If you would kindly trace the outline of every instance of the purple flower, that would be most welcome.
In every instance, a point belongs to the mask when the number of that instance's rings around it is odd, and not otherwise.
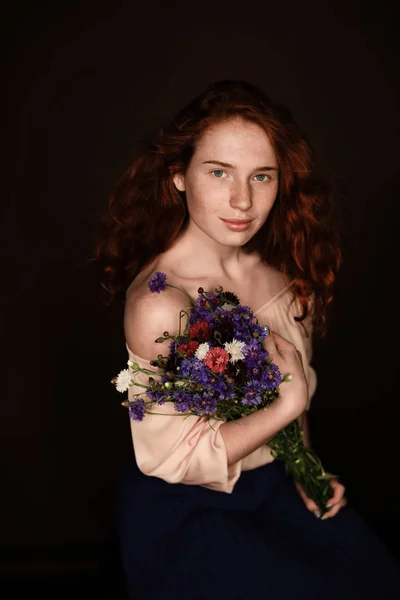
[[[245,364],[249,367],[257,366],[261,361],[266,359],[267,355],[266,351],[262,349],[259,341],[253,338],[243,349],[243,353],[245,356]]]
[[[263,372],[261,376],[261,385],[265,388],[269,389],[273,389],[279,386],[282,382],[282,378],[279,369],[276,365],[271,363],[267,365],[266,369]]]
[[[209,326],[210,330],[214,330],[217,324],[217,321],[213,313],[209,311],[206,307],[197,306],[190,312],[189,323],[190,327],[191,327],[200,321],[205,321]],[[197,300],[196,303],[197,305]]]
[[[166,281],[167,277],[164,273],[160,272],[156,272],[153,276],[148,282],[148,285],[152,293],[160,293],[161,291],[165,291],[167,287],[167,285]]]
[[[217,394],[219,399],[222,400],[230,399],[235,397],[235,391],[233,387],[228,385],[224,380],[217,378],[212,386],[212,391],[213,389],[214,394]]]
[[[203,362],[193,357],[189,357],[181,361],[180,367],[180,376],[185,378],[189,378],[193,377],[198,381],[203,380],[203,378],[207,376],[208,371]]]
[[[129,405],[129,415],[131,419],[139,422],[143,420],[146,408],[145,402],[143,399],[139,399],[132,402]]]
[[[166,394],[165,390],[156,389],[148,390],[145,395],[153,402],[158,403],[156,404],[161,405],[165,404],[164,397],[165,399]]]
[[[261,386],[261,382],[253,379],[246,383],[244,387],[245,395],[241,402],[245,405],[259,405],[262,401],[262,391]]]
[[[250,308],[247,306],[238,305],[232,312],[230,318],[234,328],[234,337],[240,341],[250,343],[253,339],[257,339],[260,341],[264,340],[266,336],[266,331],[259,325]]]
[[[252,366],[247,369],[247,373],[249,377],[258,378],[259,378],[260,372],[260,367],[256,366]]]
[[[191,394],[188,392],[177,392],[174,396],[174,405],[175,409],[179,412],[185,413],[190,411],[191,405]]]
[[[192,400],[192,406],[191,408],[194,413],[198,415],[211,414],[215,413],[216,407],[216,400],[213,395],[206,392],[201,393],[203,394],[194,394]]]

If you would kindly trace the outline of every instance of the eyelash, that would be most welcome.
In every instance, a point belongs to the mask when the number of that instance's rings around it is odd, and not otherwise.
[[[263,176],[267,178],[268,179],[261,180],[263,181],[258,180],[258,181],[263,182],[271,180],[271,176],[268,174],[259,174],[254,177]],[[220,169],[216,169],[211,171],[212,175],[213,174],[216,172],[224,173],[226,172]],[[221,177],[215,177],[218,178],[223,178]]]

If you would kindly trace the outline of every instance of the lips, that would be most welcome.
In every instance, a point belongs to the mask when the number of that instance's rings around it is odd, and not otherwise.
[[[222,221],[226,226],[228,228],[233,231],[243,231],[249,228],[250,224],[251,224],[252,220],[237,219],[221,219]]]
[[[222,218],[223,221],[234,224],[242,225],[251,223],[251,219],[246,220],[242,219],[224,219]]]

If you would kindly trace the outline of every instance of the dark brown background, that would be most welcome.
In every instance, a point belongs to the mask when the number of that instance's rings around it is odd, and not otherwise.
[[[155,128],[213,80],[242,78],[262,87],[272,97],[287,104],[320,153],[324,165],[334,173],[346,230],[344,266],[340,275],[331,329],[324,343],[316,341],[314,362],[320,382],[310,413],[311,438],[327,469],[341,475],[349,501],[399,555],[398,443],[399,428],[397,280],[399,239],[396,209],[399,201],[397,84],[398,52],[395,3],[385,0],[371,7],[360,1],[314,0],[303,3],[232,3],[135,2],[84,3],[7,2],[2,18],[7,57],[3,93],[9,103],[3,113],[3,236],[5,243],[2,264],[3,365],[4,369],[1,429],[1,530],[2,578],[26,579],[93,572],[111,554],[112,510],[115,486],[132,449],[127,414],[110,380],[126,363],[121,317],[106,310],[101,304],[96,274],[88,262],[95,225],[114,183],[129,159],[133,141]]]

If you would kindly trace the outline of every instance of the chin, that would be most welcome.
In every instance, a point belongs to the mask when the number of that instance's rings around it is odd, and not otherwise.
[[[260,228],[258,227],[250,226],[246,231],[230,231],[222,225],[223,229],[218,228],[217,232],[214,227],[207,228],[205,227],[201,227],[195,223],[193,224],[206,236],[216,243],[222,246],[241,247],[249,242],[254,236]]]
[[[255,234],[254,233],[250,234],[246,232],[247,233],[236,233],[230,236],[223,236],[225,237],[220,236],[218,239],[214,238],[219,244],[226,246],[237,247],[241,247],[245,245],[252,239]]]

